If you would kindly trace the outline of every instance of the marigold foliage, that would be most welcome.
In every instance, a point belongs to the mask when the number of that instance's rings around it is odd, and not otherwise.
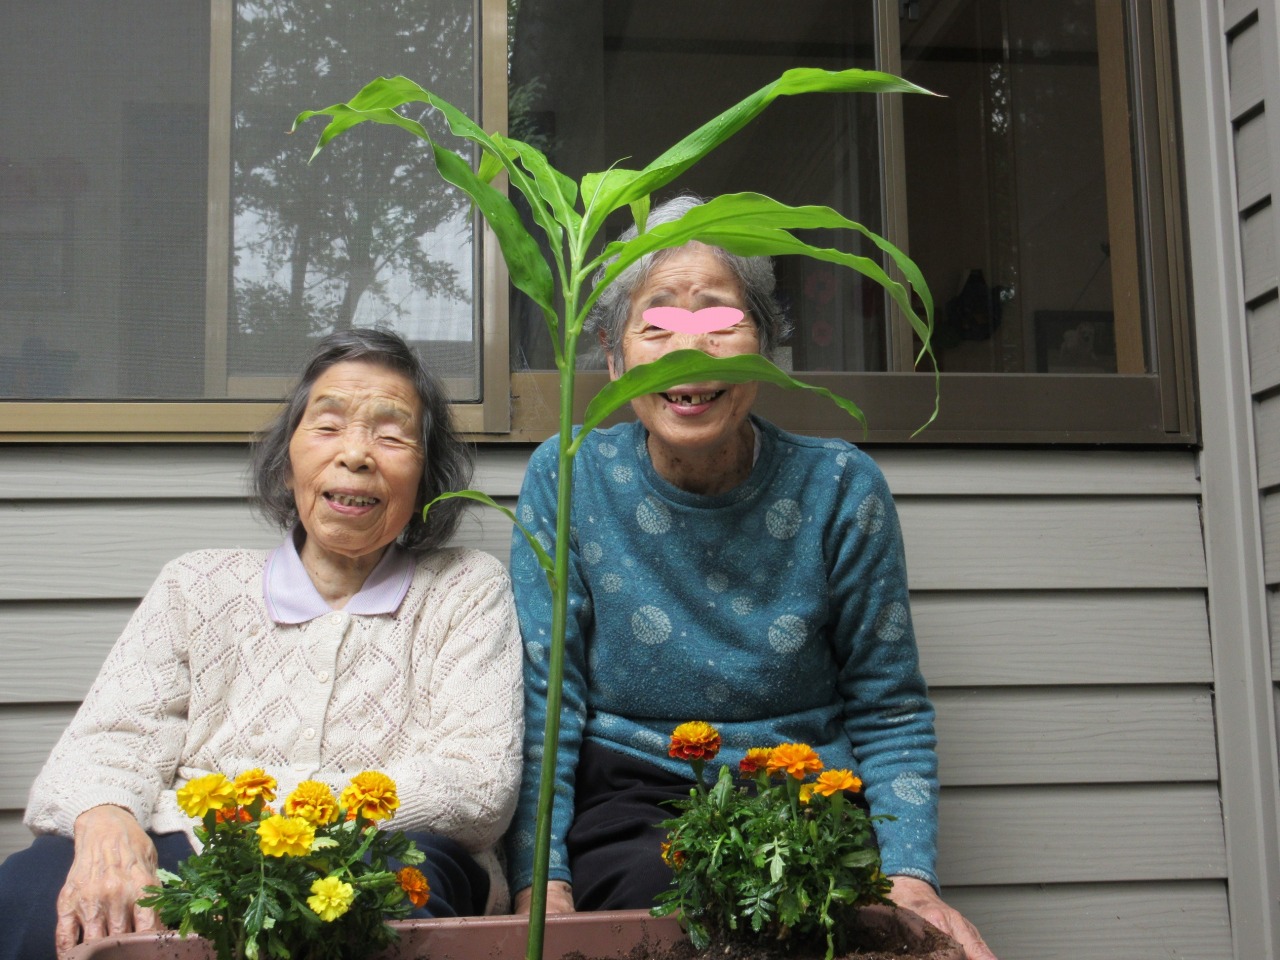
[[[730,765],[721,767],[713,787],[705,789],[695,766],[697,785],[686,799],[674,803],[679,815],[662,823],[669,833],[661,855],[673,871],[671,888],[659,896],[654,915],[680,914],[696,948],[703,949],[713,937],[753,941],[762,937],[783,941],[791,950],[825,949],[827,960],[852,946],[843,940],[849,917],[859,905],[886,902],[891,885],[881,872],[871,816],[845,796],[861,782],[848,770],[825,771],[816,781],[806,777],[822,770],[821,759],[804,744],[784,744],[771,750],[755,747],[738,767],[748,783],[736,782]],[[770,779],[769,772],[783,772],[786,776]]]
[[[219,773],[196,779],[179,791],[181,807],[202,820],[195,830],[204,850],[180,864],[177,873],[159,871],[161,885],[148,887],[140,904],[157,910],[163,923],[183,936],[195,933],[211,941],[220,960],[359,960],[385,948],[396,936],[387,921],[403,918],[426,898],[426,881],[406,887],[404,878],[424,857],[400,830],[380,829],[373,821],[391,816],[398,803],[394,781],[375,770],[360,774],[346,790],[353,791],[352,820],[341,819],[331,787],[312,780],[300,785],[286,800],[280,816],[265,804],[274,797],[276,783],[261,770],[249,770],[232,781]]]

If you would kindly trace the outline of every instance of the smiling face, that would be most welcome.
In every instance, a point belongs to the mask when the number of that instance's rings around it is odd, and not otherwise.
[[[301,554],[310,571],[320,566],[349,569],[353,560],[371,570],[386,546],[395,540],[418,508],[417,497],[425,463],[421,440],[421,405],[412,381],[406,376],[376,364],[349,360],[326,369],[312,385],[305,410],[289,444],[290,469],[288,481],[306,537]]]
[[[649,433],[649,451],[655,467],[664,478],[682,488],[707,493],[733,488],[749,473],[754,436],[747,418],[757,393],[757,385],[705,381],[678,386],[631,401],[634,411]],[[718,357],[760,352],[760,344],[756,325],[749,313],[735,326],[706,333],[681,333],[647,323],[642,314],[651,307],[679,307],[693,312],[708,307],[731,307],[748,311],[742,287],[730,269],[708,247],[696,243],[680,249],[655,265],[631,297],[628,319],[622,334],[621,352],[626,369],[655,360],[673,350],[694,348]],[[611,354],[608,361],[612,378],[621,374]]]

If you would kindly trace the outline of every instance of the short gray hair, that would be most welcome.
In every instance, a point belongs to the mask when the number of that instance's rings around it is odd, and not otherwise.
[[[354,361],[370,363],[401,374],[411,381],[422,407],[420,437],[425,463],[417,494],[417,510],[396,540],[402,548],[419,555],[444,546],[456,531],[466,505],[462,499],[449,499],[433,507],[423,522],[420,508],[440,494],[465,487],[471,479],[473,461],[470,448],[456,433],[445,389],[410,346],[396,334],[382,330],[357,328],[333,333],[319,341],[296,386],[286,399],[283,411],[256,439],[252,455],[252,480],[257,508],[267,520],[286,530],[298,520],[297,506],[287,484],[290,470],[289,445],[307,407],[312,386],[325,371],[340,363]]]
[[[775,297],[776,279],[771,259],[765,256],[743,257],[714,246],[706,245],[728,268],[741,285],[748,312],[756,326],[762,355],[771,359],[777,346],[789,337],[791,326]],[[585,323],[585,330],[602,337],[604,350],[611,355],[618,369],[623,368],[622,335],[629,317],[632,297],[654,267],[685,247],[674,247],[655,251],[645,255],[621,273],[596,301]],[[667,201],[652,209],[647,220],[646,229],[677,220],[690,210],[705,203],[704,199],[692,194],[683,194]],[[619,236],[619,241],[628,241],[639,235],[634,224]],[[597,285],[602,278],[606,267],[602,267],[593,279]]]

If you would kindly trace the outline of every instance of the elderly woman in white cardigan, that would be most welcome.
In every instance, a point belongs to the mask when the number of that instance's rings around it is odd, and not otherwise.
[[[494,850],[512,815],[519,775],[522,728],[521,654],[509,583],[501,564],[484,553],[443,547],[460,520],[460,500],[447,501],[421,518],[423,503],[469,480],[471,457],[453,430],[443,389],[403,341],[391,334],[353,329],[322,340],[283,412],[255,447],[254,480],[261,509],[289,532],[275,551],[205,550],[169,562],[142,602],[32,789],[25,822],[38,834],[35,843],[0,866],[0,958],[61,956],[78,942],[158,926],[153,913],[135,905],[143,887],[192,852],[194,822],[179,811],[174,791],[196,776],[261,767],[278,780],[282,796],[309,778],[338,788],[362,769],[380,769],[397,782],[401,805],[394,825],[416,836],[432,891],[425,916],[504,911],[507,892]]]

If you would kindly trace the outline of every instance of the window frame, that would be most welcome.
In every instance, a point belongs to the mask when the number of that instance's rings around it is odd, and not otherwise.
[[[1038,444],[1045,443],[1189,445],[1198,439],[1192,365],[1171,22],[1168,1],[1149,4],[1129,0],[1096,0],[1100,17],[1143,16],[1149,20],[1140,32],[1125,31],[1128,79],[1140,91],[1126,98],[1137,174],[1129,195],[1138,210],[1138,236],[1148,252],[1138,264],[1146,297],[1147,350],[1156,373],[1087,375],[985,373],[941,375],[941,415],[917,441],[928,443]],[[246,400],[141,401],[1,401],[9,427],[0,431],[0,442],[29,441],[243,441],[258,431],[279,410],[279,402]],[[554,371],[511,372],[509,356],[509,289],[506,269],[491,231],[482,222],[477,231],[481,328],[481,401],[451,404],[460,429],[473,440],[484,442],[537,442],[557,431],[558,377]],[[804,379],[856,400],[869,415],[868,433],[827,403],[799,394],[763,387],[756,410],[786,429],[871,443],[906,441],[933,410],[933,375],[910,371],[912,345],[909,325],[901,315],[890,315],[888,373],[803,373]],[[234,0],[211,0],[209,184],[206,287],[206,370],[225,376],[230,261],[231,71]],[[477,0],[477,80],[483,127],[504,128],[507,114],[507,14],[505,0]],[[886,236],[908,251],[901,98],[880,97],[883,156],[881,191]],[[896,0],[874,0],[877,55],[881,68],[898,73],[901,61]],[[607,376],[598,371],[579,371],[578,415]]]

